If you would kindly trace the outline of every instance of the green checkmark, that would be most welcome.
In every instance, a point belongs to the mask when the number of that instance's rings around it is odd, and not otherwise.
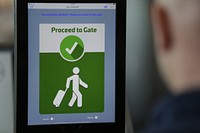
[[[74,35],[70,35],[72,36],[68,36],[63,39],[60,45],[60,53],[62,57],[66,60],[70,62],[74,62],[79,60],[84,54],[84,45],[82,40],[78,37]]]

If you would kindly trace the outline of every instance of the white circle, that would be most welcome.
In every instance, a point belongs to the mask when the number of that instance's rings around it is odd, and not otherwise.
[[[74,74],[78,74],[80,71],[81,70],[77,67],[75,67],[74,69],[73,67],[73,72]]]

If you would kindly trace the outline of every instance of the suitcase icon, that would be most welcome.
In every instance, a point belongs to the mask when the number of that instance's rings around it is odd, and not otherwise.
[[[65,91],[61,90],[58,91],[53,101],[53,106],[54,104],[56,108],[57,106],[57,109],[60,105],[66,93],[67,89]]]

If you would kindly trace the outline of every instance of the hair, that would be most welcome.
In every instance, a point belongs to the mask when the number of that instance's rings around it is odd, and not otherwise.
[[[148,4],[149,4],[150,7],[151,5],[154,1],[155,0],[149,0]]]

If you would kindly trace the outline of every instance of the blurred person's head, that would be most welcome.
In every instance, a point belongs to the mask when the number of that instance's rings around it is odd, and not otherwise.
[[[173,93],[177,94],[192,90],[186,90],[190,88],[200,87],[200,0],[154,0],[151,6],[151,15],[153,27],[154,35],[156,56],[158,63],[159,68],[164,80],[169,87]]]

